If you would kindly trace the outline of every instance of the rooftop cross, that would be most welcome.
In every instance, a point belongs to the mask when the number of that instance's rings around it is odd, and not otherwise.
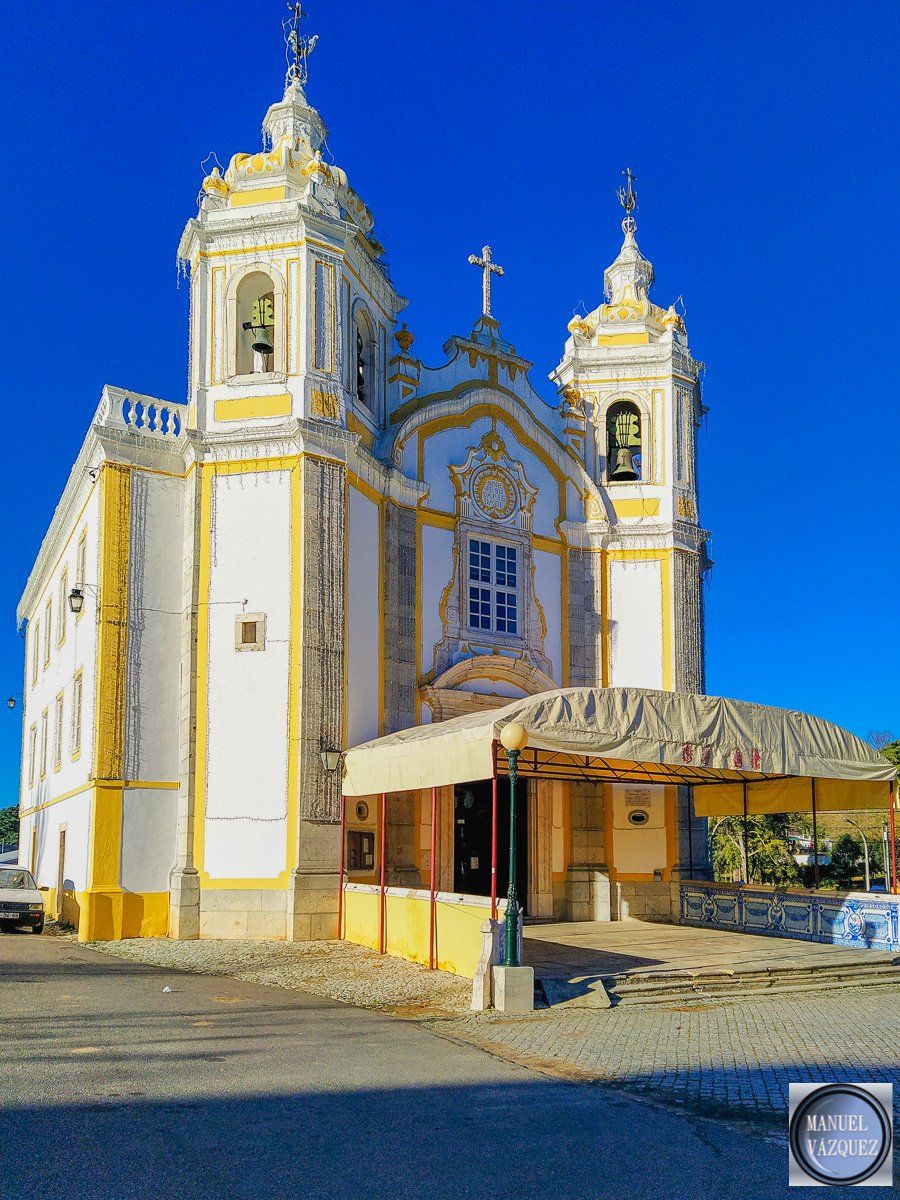
[[[468,259],[469,263],[482,269],[483,277],[482,285],[483,293],[483,316],[491,317],[491,274],[504,275],[504,268],[493,262],[491,256],[491,249],[489,245],[485,245],[482,250],[482,256],[470,255]]]
[[[308,77],[307,59],[314,49],[319,35],[309,38],[299,32],[300,20],[306,17],[299,0],[289,0],[287,5],[290,15],[281,22],[285,38],[288,67],[286,81],[288,85],[296,83],[302,87],[306,82]]]

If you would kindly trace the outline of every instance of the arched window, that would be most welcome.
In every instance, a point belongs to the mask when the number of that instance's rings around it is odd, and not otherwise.
[[[263,272],[252,272],[244,277],[239,284],[237,295],[237,335],[236,374],[243,375],[273,372],[275,368],[277,327],[274,288],[271,278]]]
[[[353,387],[357,400],[375,414],[377,409],[376,368],[377,352],[375,334],[371,320],[362,305],[358,305],[354,313]]]
[[[640,411],[636,405],[627,401],[619,401],[609,408],[606,419],[607,441],[607,478],[612,481],[639,481],[642,476],[642,436]]]

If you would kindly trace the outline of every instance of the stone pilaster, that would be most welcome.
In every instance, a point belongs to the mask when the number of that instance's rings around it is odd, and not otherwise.
[[[197,672],[197,620],[199,589],[200,470],[194,470],[185,481],[183,541],[183,593],[181,635],[181,677],[179,723],[180,765],[176,836],[176,861],[169,878],[169,937],[183,940],[199,938],[200,932],[200,888],[199,875],[194,864],[195,778]]]
[[[676,549],[675,556],[675,619],[676,641],[675,664],[675,688],[679,691],[699,694],[705,691],[703,631],[702,562],[701,554]]]
[[[566,892],[567,919],[591,921],[611,919],[610,881],[605,867],[606,847],[604,816],[604,787],[602,783],[585,783],[570,783],[571,863],[567,871]]]
[[[416,670],[416,518],[413,510],[387,502],[384,513],[384,538],[383,542],[384,584],[383,604],[385,617],[384,648],[384,734],[410,727],[416,723],[415,703],[417,683]]]
[[[569,682],[570,686],[602,687],[603,663],[603,629],[602,586],[603,554],[572,547],[568,552]]]
[[[299,861],[288,888],[287,937],[294,941],[337,936],[338,865],[340,850],[340,772],[326,772],[321,760],[321,750],[343,747],[343,707],[345,574],[344,569],[346,468],[341,462],[305,457],[302,466],[302,528],[297,536],[302,540],[302,617],[300,668],[300,717],[299,746],[288,751],[299,754]]]
[[[527,910],[529,917],[548,918],[553,916],[553,899],[551,873],[552,867],[552,833],[553,789],[558,785],[551,781],[538,780],[529,785],[528,846],[528,885]]]

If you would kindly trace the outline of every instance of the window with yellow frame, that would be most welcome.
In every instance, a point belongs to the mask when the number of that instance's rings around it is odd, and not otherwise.
[[[68,568],[64,567],[61,574],[59,586],[57,613],[57,646],[63,646],[66,636],[66,609],[69,584]]]

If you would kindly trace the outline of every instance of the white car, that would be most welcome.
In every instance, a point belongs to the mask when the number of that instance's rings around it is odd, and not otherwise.
[[[30,872],[22,867],[0,867],[0,927],[18,925],[29,925],[33,933],[41,934],[44,927],[44,900]]]

